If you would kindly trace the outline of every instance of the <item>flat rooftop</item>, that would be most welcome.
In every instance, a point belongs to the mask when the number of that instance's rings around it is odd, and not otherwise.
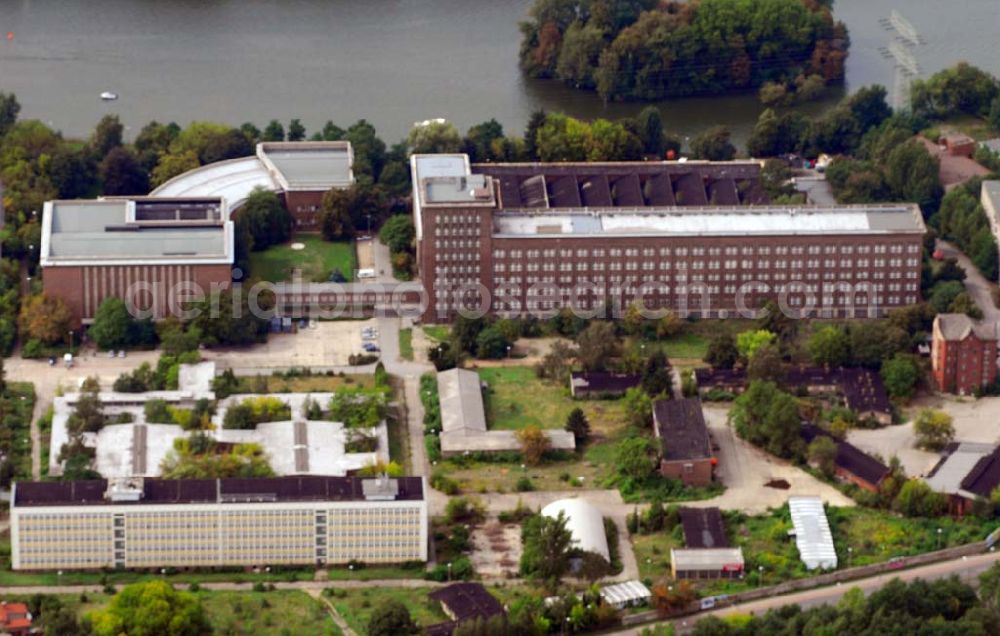
[[[697,398],[685,398],[681,399],[658,400],[653,403],[654,426],[661,443],[663,461],[680,461],[711,458],[712,454],[711,444],[702,409],[701,401]]]
[[[112,501],[106,497],[109,484],[107,480],[92,480],[53,482],[17,482],[13,489],[12,507],[187,504],[200,503],[214,503],[231,504],[267,502],[298,502],[365,501],[364,482],[375,480],[352,477],[330,477],[297,476],[287,477],[251,479],[187,479],[181,480],[147,479],[141,480],[141,497],[135,502]],[[391,479],[399,485],[396,500],[418,501],[424,499],[422,477],[401,477]]]
[[[45,203],[43,214],[41,266],[94,264],[131,264],[144,263],[169,264],[231,264],[233,259],[232,223],[225,219],[225,203],[217,197],[172,199],[153,202],[147,199],[58,200]]]
[[[162,184],[151,192],[152,197],[213,196],[225,198],[231,210],[239,207],[253,190],[258,187],[271,191],[277,191],[279,186],[258,157],[251,156],[208,164],[181,174]]]
[[[257,156],[285,191],[306,190],[326,190],[336,187],[347,187],[354,182],[352,167],[353,155],[350,143],[345,141],[331,142],[266,142],[257,145]]]
[[[598,237],[619,236],[623,237],[656,235],[673,236],[826,235],[862,235],[908,233],[922,234],[927,231],[916,205],[857,205],[832,207],[812,206],[712,207],[692,208],[651,208],[596,210],[575,210],[558,213],[533,213],[504,211],[494,215],[494,234],[501,237],[550,237],[554,235],[590,236]]]

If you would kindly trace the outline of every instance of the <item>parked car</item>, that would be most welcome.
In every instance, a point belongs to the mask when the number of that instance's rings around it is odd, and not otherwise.
[[[380,351],[379,347],[372,343],[364,343],[363,347],[365,351],[371,353],[375,353]]]

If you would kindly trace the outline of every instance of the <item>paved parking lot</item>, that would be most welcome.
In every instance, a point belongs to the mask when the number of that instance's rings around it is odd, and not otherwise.
[[[953,417],[957,440],[995,444],[1000,441],[1000,398],[994,397],[978,399],[936,396],[915,401],[906,411],[912,418],[923,408],[943,409]],[[915,439],[911,421],[902,425],[873,430],[852,430],[848,436],[848,440],[866,452],[879,454],[887,461],[893,455],[898,456],[907,473],[912,476],[926,475],[940,459],[938,454],[920,450],[914,447]]]
[[[271,334],[267,343],[244,348],[216,349],[203,352],[205,358],[219,362],[221,366],[236,368],[258,368],[300,366],[318,367],[347,365],[349,356],[363,352],[362,346],[361,329],[366,326],[376,326],[376,321],[371,319],[362,321],[317,321],[293,334]]]

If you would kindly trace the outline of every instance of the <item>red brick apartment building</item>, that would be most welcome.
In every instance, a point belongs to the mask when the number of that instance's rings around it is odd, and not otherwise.
[[[470,164],[466,155],[418,155],[411,157],[419,266],[428,301],[424,322],[449,322],[461,306],[480,306],[488,295],[487,309],[493,313],[543,315],[567,306],[585,312],[626,306],[639,299],[649,309],[720,318],[752,310],[768,300],[777,300],[793,312],[824,307],[823,316],[868,316],[919,301],[921,242],[926,229],[916,204],[819,207],[770,205],[759,184],[760,165],[755,162],[661,162],[534,164]]]
[[[226,199],[230,210],[237,211],[253,188],[260,187],[278,193],[295,220],[296,227],[305,232],[318,230],[318,215],[324,194],[332,188],[346,188],[354,183],[352,146],[346,141],[329,142],[266,142],[257,145],[255,155],[206,165],[184,173],[164,183],[150,194],[155,197],[221,197]]]
[[[933,375],[937,387],[942,391],[967,395],[975,392],[994,383],[997,377],[998,339],[998,326],[976,321],[964,314],[939,314],[934,321],[931,359]]]
[[[68,304],[77,325],[90,323],[102,301],[109,297],[122,298],[141,310],[149,310],[151,318],[161,318],[178,311],[177,300],[186,297],[185,285],[195,285],[205,293],[230,285],[234,252],[233,224],[230,220],[225,200],[220,198],[162,198],[138,197],[94,200],[50,201],[44,205],[40,258],[45,293],[61,298]]]

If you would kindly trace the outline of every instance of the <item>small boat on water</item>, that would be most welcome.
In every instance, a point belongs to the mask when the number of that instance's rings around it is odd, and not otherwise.
[[[105,91],[100,94],[100,99],[104,101],[113,101],[118,99],[118,94],[114,92],[110,91]]]

